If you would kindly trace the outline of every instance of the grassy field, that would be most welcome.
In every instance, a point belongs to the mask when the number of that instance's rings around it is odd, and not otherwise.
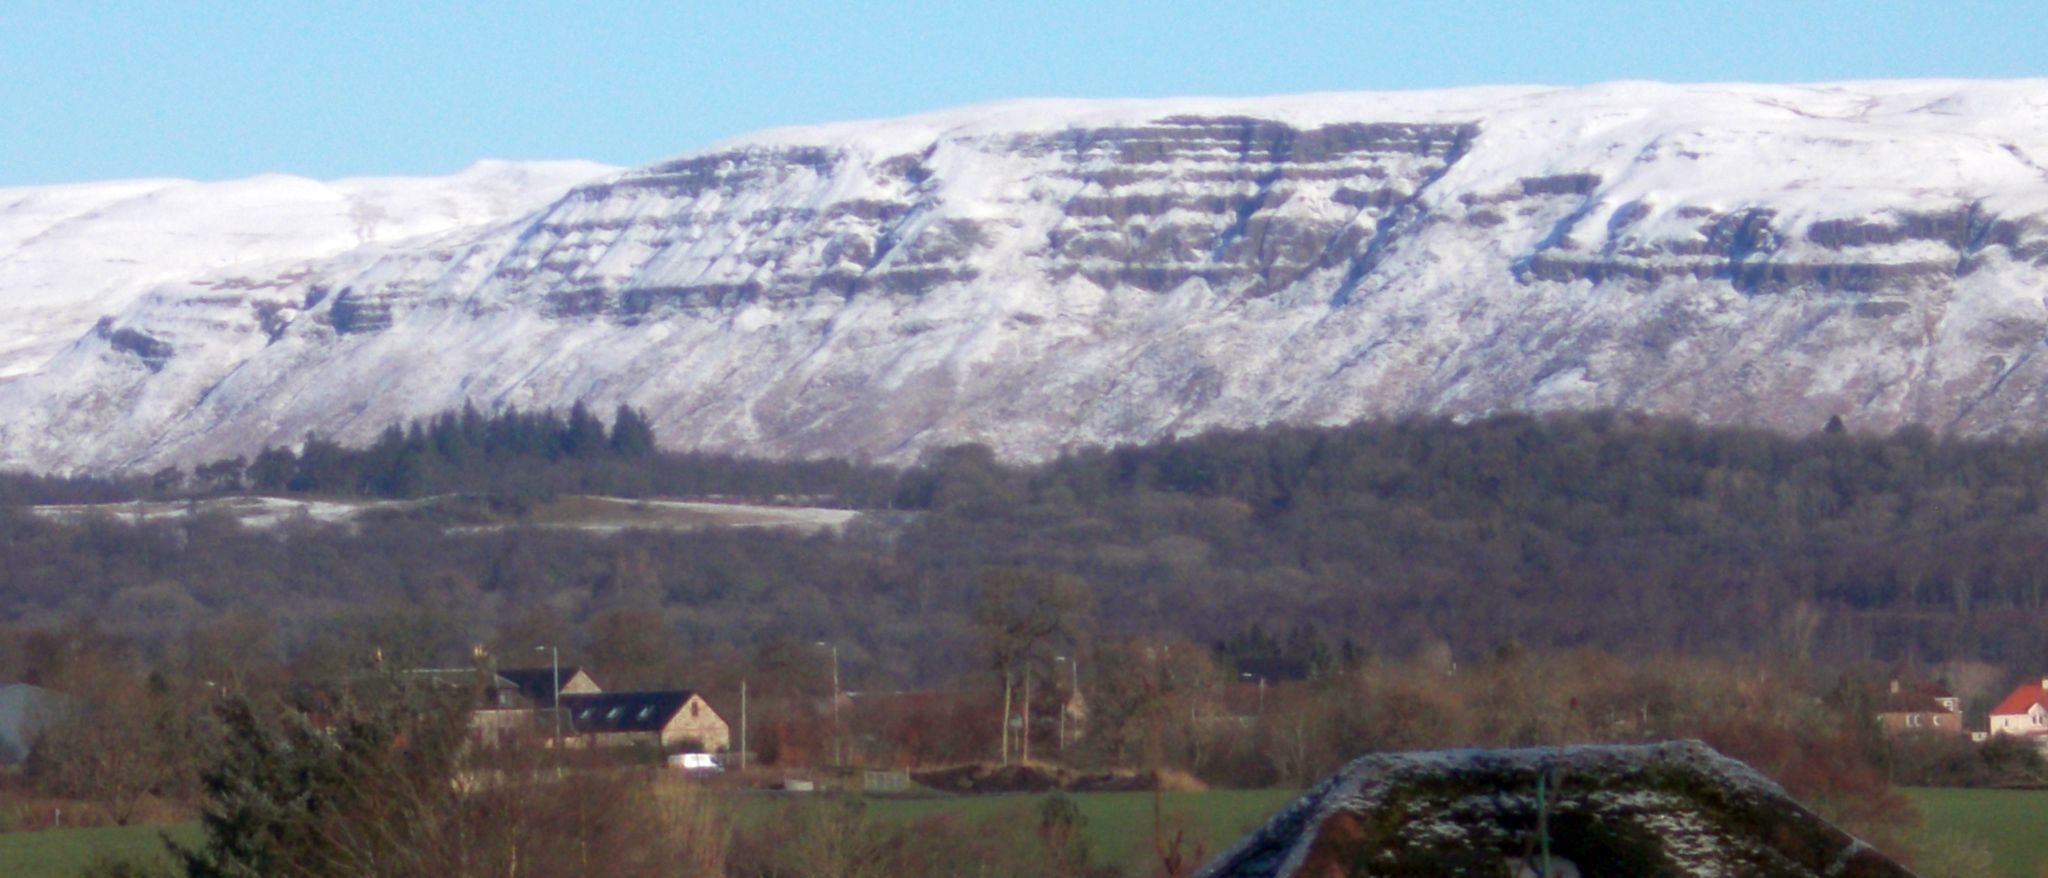
[[[124,858],[161,855],[160,827],[123,827],[8,834],[0,835],[0,875],[9,878],[72,878],[97,856]],[[1208,830],[1202,841],[1204,856],[1210,858],[1260,824],[1295,794],[1287,791],[1255,790],[1165,794],[1161,804],[1166,815],[1183,814]],[[1095,793],[1074,796],[1087,819],[1089,835],[1099,856],[1119,861],[1140,853],[1151,837],[1152,797],[1150,793]],[[875,819],[908,822],[944,813],[974,821],[1010,811],[1024,812],[1037,807],[1042,795],[1000,795],[955,798],[875,799],[868,812]],[[196,823],[170,827],[171,835],[183,843],[193,843],[197,836]],[[766,814],[770,801],[757,802]]]
[[[2041,878],[2043,865],[2048,863],[2048,791],[1913,789],[1905,792],[1922,813],[1928,827],[1977,840],[1991,851],[2000,875],[2010,878]],[[71,878],[96,856],[145,856],[161,854],[160,827],[125,827],[0,835],[0,875],[9,878]],[[1165,794],[1163,809],[1189,815],[1208,828],[1204,855],[1212,857],[1260,824],[1294,795],[1287,791],[1253,790]],[[1138,854],[1150,836],[1152,799],[1149,793],[1095,793],[1074,796],[1088,820],[1089,833],[1100,856],[1122,861]],[[953,814],[969,820],[1034,808],[1042,797],[1032,794],[977,797],[873,800],[869,812],[876,819],[911,821],[941,814]],[[188,844],[196,838],[196,824],[170,827],[171,835]]]
[[[2039,878],[2048,864],[2048,791],[1969,790],[1961,789],[1908,789],[1905,794],[1921,812],[1926,827],[1978,840],[1990,851],[2000,874],[2012,878]]]
[[[194,823],[168,827],[140,826],[53,830],[0,835],[0,876],[11,878],[69,878],[76,875],[96,858],[135,859],[158,857],[166,859],[162,839],[166,831],[182,844],[194,844],[198,837],[198,826]]]
[[[1298,793],[1284,790],[1223,790],[1197,793],[1164,793],[1161,806],[1166,815],[1183,814],[1208,830],[1202,841],[1205,860],[1212,857],[1262,824]],[[1073,798],[1087,819],[1087,832],[1098,855],[1112,861],[1122,861],[1149,848],[1153,824],[1153,795],[1141,792],[1075,794]],[[955,798],[874,800],[868,812],[877,819],[913,820],[940,814],[953,814],[972,821],[1007,811],[1034,809],[1044,796],[1022,794]]]

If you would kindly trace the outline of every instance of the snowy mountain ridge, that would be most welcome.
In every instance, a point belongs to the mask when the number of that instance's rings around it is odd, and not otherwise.
[[[185,261],[149,274],[146,292],[92,293],[89,261],[154,258],[119,245],[78,249],[76,274],[15,239],[9,205],[38,191],[0,189],[0,301],[69,297],[101,308],[54,357],[0,359],[0,461],[38,469],[101,470],[196,462],[319,433],[360,442],[391,423],[472,402],[482,408],[629,403],[647,410],[669,444],[763,454],[908,459],[933,446],[976,440],[1011,458],[1042,457],[1078,444],[1145,440],[1225,426],[1610,406],[1806,432],[1836,413],[1869,430],[1916,422],[1969,435],[2048,428],[2048,362],[2034,356],[2048,338],[2048,81],[1854,83],[1812,86],[1617,84],[1244,99],[1010,102],[894,120],[769,131],[638,170],[521,189],[553,200],[414,233],[287,254],[222,268]],[[19,263],[40,267],[38,293],[25,293]]]
[[[446,178],[362,178],[323,182],[279,174],[210,184],[170,178],[0,189],[0,350],[0,379],[31,373],[105,315],[119,314],[156,284],[192,279],[241,265],[326,258],[366,244],[451,231],[519,216],[544,206],[573,185],[617,170],[594,162],[481,162]]]

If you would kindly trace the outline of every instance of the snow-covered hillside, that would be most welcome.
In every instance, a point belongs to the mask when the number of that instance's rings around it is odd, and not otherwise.
[[[306,263],[368,244],[475,227],[521,216],[546,205],[571,187],[617,170],[594,162],[483,162],[450,177],[353,179],[327,183],[281,175],[214,183],[173,180],[142,180],[30,188],[0,188],[0,379],[31,373],[90,328],[99,317],[120,314],[152,286],[248,267],[275,278],[278,263]]]
[[[933,445],[978,440],[1009,456],[1275,421],[1334,424],[1366,416],[1614,406],[1807,432],[1835,413],[1868,430],[1914,421],[1970,434],[2048,427],[2048,364],[2034,356],[2048,338],[2048,81],[1755,86],[1612,85],[1246,99],[1004,103],[899,120],[773,131],[574,188],[532,215],[259,266],[171,265],[142,296],[115,295],[57,356],[0,388],[0,456],[18,466],[106,469],[190,462],[319,433],[360,441],[390,423],[472,401],[481,407],[630,403],[648,410],[668,444],[782,455],[851,455],[902,461]],[[78,270],[43,269],[44,293],[20,292],[12,255],[0,267],[5,301],[98,296],[93,263],[122,258],[119,233],[106,249],[77,250]]]

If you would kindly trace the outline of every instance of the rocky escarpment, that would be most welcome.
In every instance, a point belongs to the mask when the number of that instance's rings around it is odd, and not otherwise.
[[[541,290],[541,311],[555,317],[603,316],[631,324],[677,312],[698,312],[827,295],[919,296],[941,285],[971,283],[982,276],[981,255],[999,246],[1027,251],[1046,266],[1040,280],[1056,284],[1078,277],[1096,286],[1162,293],[1194,280],[1236,296],[1268,296],[1322,269],[1347,265],[1369,252],[1381,227],[1460,157],[1477,131],[1472,125],[1345,123],[1306,128],[1249,117],[1166,116],[1151,124],[1018,135],[975,146],[1014,164],[1034,164],[1029,188],[994,195],[970,217],[945,210],[955,180],[937,143],[918,153],[876,157],[817,147],[743,148],[684,159],[576,190],[543,219],[491,278],[503,288]],[[1021,216],[1057,213],[1019,242]],[[674,283],[641,283],[646,270],[656,263]],[[818,195],[852,187],[859,195],[818,203]]]
[[[1524,282],[1632,282],[1647,286],[1675,280],[1721,280],[1750,295],[1806,291],[1876,294],[1958,279],[1977,268],[1994,263],[1993,256],[2048,269],[2048,225],[2027,217],[2013,219],[1986,215],[1976,203],[1934,212],[1898,211],[1882,217],[1819,220],[1794,233],[1777,227],[1777,212],[1760,206],[1726,214],[1694,207],[1683,214],[1697,222],[1691,235],[1674,239],[1637,234],[1633,226],[1641,205],[1633,203],[1618,208],[1595,238],[1597,249],[1585,249],[1572,237],[1579,214],[1572,214],[1536,251],[1517,263],[1517,278]]]
[[[454,406],[638,405],[674,445],[769,454],[908,459],[935,445],[980,441],[1011,457],[1039,457],[1076,444],[1145,440],[1221,426],[1606,406],[1807,432],[1836,414],[1861,430],[1916,422],[1968,435],[2048,429],[2048,299],[2048,84],[2022,82],[1763,87],[1625,85],[1239,100],[1014,103],[894,121],[771,132],[581,186],[517,221],[359,248],[333,257],[234,267],[163,285],[102,321],[36,373],[0,387],[0,448],[17,466],[112,468],[190,462],[320,433],[364,440],[389,423]]]

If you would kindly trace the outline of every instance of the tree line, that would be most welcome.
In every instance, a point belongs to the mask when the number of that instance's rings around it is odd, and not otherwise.
[[[605,867],[626,875],[956,874],[963,862],[1014,876],[1185,875],[1206,853],[1174,844],[1121,861],[1088,849],[1071,802],[1062,797],[992,819],[900,825],[866,819],[857,800],[799,796],[771,814],[717,785],[686,784],[620,761],[618,751],[554,751],[540,726],[487,747],[471,743],[465,724],[477,691],[357,662],[312,710],[298,687],[260,684],[162,699],[130,721],[166,712],[185,733],[135,753],[71,740],[71,725],[19,776],[0,781],[0,802],[19,785],[53,784],[99,770],[102,780],[153,777],[160,786],[81,787],[87,807],[127,796],[180,796],[201,815],[202,842],[173,848],[184,875],[554,875],[589,871],[592,851],[616,851]],[[1074,643],[1071,634],[1054,638],[1089,662],[1090,717],[1084,732],[1053,747],[1041,723],[1019,726],[1019,734],[1040,737],[1039,765],[1169,767],[1232,786],[1302,787],[1363,753],[1417,749],[1581,744],[1699,738],[1782,783],[1792,795],[1841,827],[1932,874],[1982,874],[1982,854],[1916,831],[1913,811],[1885,777],[1952,759],[1974,763],[2005,782],[2041,783],[2048,769],[2033,747],[2003,742],[1980,748],[1951,739],[1886,740],[1866,712],[1873,691],[1854,680],[1777,663],[1689,659],[1627,660],[1586,650],[1535,654],[1509,645],[1454,669],[1427,655],[1412,661],[1370,661],[1251,698],[1211,652],[1192,644],[1138,637]],[[919,765],[899,749],[950,737],[981,745],[964,758],[989,761],[994,730],[967,713],[935,724],[929,714],[863,711],[853,718],[851,766]],[[1039,616],[1017,595],[1054,584],[997,576],[983,585],[994,615]],[[1020,629],[991,621],[986,653],[998,670],[1032,652],[1009,639]],[[822,699],[813,698],[795,714],[756,716],[758,732],[796,725],[826,728]],[[779,754],[774,765],[814,769],[829,778],[824,752]],[[92,875],[167,875],[144,863],[104,863]],[[91,744],[148,743],[144,728]],[[1155,815],[1157,837],[1164,837],[1185,815]],[[174,671],[149,687],[177,689]],[[768,774],[727,779],[760,784]]]
[[[251,459],[234,458],[196,467],[189,475],[175,469],[158,474],[149,485],[154,496],[207,496],[245,491],[400,499],[459,493],[532,498],[573,492],[636,497],[666,495],[725,495],[760,499],[829,496],[843,503],[869,504],[887,496],[893,472],[836,461],[758,461],[730,455],[658,452],[654,430],[643,412],[621,404],[608,425],[579,401],[564,416],[551,410],[523,411],[513,407],[489,417],[470,407],[387,429],[368,447],[350,448],[313,434],[296,448],[268,447]]]
[[[1107,633],[1145,633],[1222,646],[1249,672],[1304,677],[1344,656],[1477,655],[1511,640],[1535,648],[1592,646],[1620,654],[1772,655],[1828,663],[1969,658],[2028,671],[2048,666],[2048,509],[2048,440],[1939,438],[1924,430],[1796,437],[1607,413],[1230,431],[1147,445],[1078,451],[1038,465],[1006,465],[980,446],[941,450],[902,470],[832,461],[758,461],[655,451],[644,421],[628,408],[608,428],[590,415],[446,413],[354,450],[319,441],[181,475],[171,497],[253,486],[311,496],[402,496],[417,490],[521,498],[587,491],[836,505],[870,511],[834,535],[732,530],[589,532],[521,527],[527,504],[509,503],[509,527],[478,529],[458,506],[394,510],[337,526],[305,521],[259,531],[214,514],[140,521],[114,515],[71,522],[0,509],[0,625],[53,625],[73,616],[99,619],[157,654],[199,624],[251,613],[278,627],[280,647],[296,654],[320,639],[370,641],[447,658],[536,626],[561,628],[580,651],[598,648],[591,632],[626,613],[646,616],[650,630],[687,647],[751,648],[784,637],[842,643],[851,675],[876,685],[920,685],[971,664],[975,582],[989,568],[1033,568],[1084,584]],[[121,496],[121,484],[26,478],[1,481],[3,497]]]
[[[2048,439],[1946,439],[1922,430],[1789,436],[1609,413],[1229,431],[1009,465],[977,446],[936,451],[909,468],[663,453],[637,412],[616,412],[611,425],[575,410],[554,414],[452,412],[389,432],[366,449],[321,442],[126,482],[15,476],[0,485],[0,673],[83,694],[118,722],[82,722],[22,780],[51,796],[94,790],[120,818],[145,816],[150,802],[205,799],[204,755],[223,740],[220,693],[283,693],[297,682],[335,679],[372,653],[399,667],[459,665],[479,643],[508,658],[551,644],[613,689],[687,687],[730,705],[743,678],[754,695],[756,748],[772,763],[814,764],[831,743],[817,693],[832,691],[824,643],[839,649],[847,691],[969,693],[942,706],[855,699],[844,743],[863,760],[936,762],[1052,752],[1090,764],[1165,764],[1223,783],[1300,783],[1363,749],[1706,736],[1867,825],[1896,831],[1899,815],[1871,774],[1988,783],[2039,782],[2039,760],[1940,741],[1877,743],[1862,718],[1870,711],[1834,671],[1973,658],[2024,676],[2046,668]],[[538,527],[530,500],[579,491],[817,503],[868,510],[840,532],[805,535],[770,530],[594,531]],[[336,498],[465,493],[511,501],[507,526],[479,528],[459,505],[404,507],[332,524],[309,518],[257,529],[226,515],[41,517],[29,504],[199,497],[246,490]],[[1085,744],[1048,736],[1063,673],[1091,702]],[[109,763],[106,753],[175,766]]]

